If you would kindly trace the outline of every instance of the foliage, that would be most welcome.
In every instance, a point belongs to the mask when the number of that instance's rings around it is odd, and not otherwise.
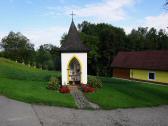
[[[60,43],[60,45],[64,45],[63,44],[66,40],[67,39],[67,35],[68,34],[64,33],[61,38]]]
[[[111,74],[111,63],[113,58],[117,53],[119,51],[123,51],[124,49],[124,44],[126,37],[124,30],[120,28],[115,27],[111,25],[102,23],[98,24],[92,24],[85,21],[81,24],[79,24],[79,28],[81,32],[81,36],[85,36],[83,37],[81,37],[84,43],[89,47],[93,48],[93,50],[89,52],[88,67],[89,65],[89,74],[94,75],[101,75],[110,76]],[[89,39],[91,38],[92,38],[91,41]],[[86,38],[90,38],[88,39]]]
[[[45,44],[40,46],[40,48],[36,51],[35,52],[34,45],[30,43],[28,38],[20,33],[10,32],[7,36],[3,38],[0,44],[0,50],[2,47],[3,52],[0,52],[0,57],[2,56],[18,62],[23,63],[27,65],[35,66],[38,68],[40,68],[50,70],[60,70],[60,59],[59,48],[50,44]]]
[[[61,86],[59,90],[61,94],[62,93],[70,93],[70,91],[68,87],[69,86]]]
[[[168,49],[168,36],[166,32],[162,29],[161,28],[158,32],[155,28],[151,28],[151,29],[139,27],[138,30],[133,29],[131,33],[128,35],[128,39],[127,50],[131,51],[135,51],[152,50],[163,50]]]
[[[85,93],[90,93],[88,92],[92,93],[96,91],[95,90],[92,86],[86,84],[82,84],[81,87],[82,91]]]
[[[60,70],[60,56],[58,52],[58,48],[50,44],[43,44],[45,45],[41,45],[39,49],[37,50],[36,55],[36,63],[38,64],[37,67],[42,67],[42,69],[55,70]]]
[[[80,35],[83,42],[91,49],[89,53],[88,54],[88,73],[94,75],[96,75],[96,71],[94,70],[96,70],[99,68],[98,64],[96,65],[94,65],[98,62],[96,61],[99,57],[100,59],[100,54],[97,52],[99,52],[99,48],[98,46],[100,42],[99,43],[99,38],[97,36],[89,35],[86,34],[82,32],[81,31]]]
[[[54,90],[58,90],[60,87],[60,83],[58,78],[56,77],[51,77],[48,83],[47,89]]]
[[[0,57],[4,57],[4,54],[1,50],[0,53]]]
[[[72,107],[76,107],[75,103],[72,96],[69,94],[64,95],[58,92],[54,91],[47,90],[45,86],[46,86],[48,82],[47,82],[51,76],[57,77],[61,76],[59,72],[55,72],[43,70],[36,69],[31,67],[28,67],[22,64],[16,63],[12,61],[2,58],[0,58],[0,94],[8,97],[14,99],[19,100],[24,102],[40,104],[51,105],[59,106]]]
[[[103,87],[101,79],[98,78],[100,77],[90,76],[88,78],[88,85],[89,85],[94,88],[102,88]]]
[[[136,30],[137,29],[133,29],[131,33],[127,35],[122,28],[115,27],[109,24],[102,23],[98,24],[95,24],[85,21],[78,25],[78,28],[80,33],[81,39],[87,46],[91,48],[91,50],[88,54],[88,72],[90,75],[105,76],[111,76],[112,71],[111,66],[112,61],[119,51],[134,51],[153,50],[163,50],[168,49],[168,35],[164,29],[157,30],[154,28],[144,28],[140,27]],[[66,39],[67,35],[65,33],[62,40],[63,43]]]
[[[34,53],[35,53],[34,49],[34,45],[29,42],[29,39],[20,33],[19,32],[17,33],[11,31],[8,36],[4,37],[1,42],[1,46],[4,50],[4,54],[6,58],[9,58],[16,61],[21,62],[26,62],[24,63],[33,62],[34,60],[34,55],[35,57]]]

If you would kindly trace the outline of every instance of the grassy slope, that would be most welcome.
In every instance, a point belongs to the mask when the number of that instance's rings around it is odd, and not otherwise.
[[[49,81],[47,80],[51,77],[49,76],[60,76],[60,73],[58,72],[52,71],[48,71],[37,69],[30,67],[28,67],[22,64],[16,63],[7,59],[1,58],[0,59],[0,77],[2,78],[6,78],[22,80],[26,80],[41,81]]]
[[[37,103],[50,105],[54,105],[71,107],[75,107],[75,104],[73,98],[68,94],[61,94],[55,91],[50,91],[45,88],[47,84],[48,79],[52,76],[60,76],[60,73],[58,72],[50,71],[46,71],[33,68],[20,64],[14,62],[3,58],[0,58],[0,94],[2,94],[8,97],[26,102],[33,103]]]
[[[102,89],[97,90],[97,92],[93,94],[87,94],[87,96],[91,101],[96,103],[100,105],[101,107],[105,109],[122,108],[137,107],[154,106],[168,104],[168,86],[164,86],[149,84],[147,84],[139,82],[129,81],[121,80],[110,78],[102,78],[103,84],[104,84]]]
[[[3,58],[0,58],[0,93],[8,97],[26,102],[33,103],[39,103],[43,104],[63,106],[70,107],[76,107],[73,98],[68,94],[61,94],[55,91],[50,91],[45,88],[47,84],[48,79],[52,76],[60,76],[60,72],[54,72],[41,70],[33,68],[26,67],[25,65],[19,64]],[[168,86],[151,85],[138,82],[134,82],[114,79],[112,78],[102,78],[103,82],[103,88],[96,91],[96,93],[86,95],[90,100],[100,105],[102,108],[107,109],[120,108],[137,107],[152,106],[159,105],[168,104]]]

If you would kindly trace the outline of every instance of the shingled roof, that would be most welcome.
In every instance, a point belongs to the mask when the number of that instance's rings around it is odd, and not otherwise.
[[[162,51],[147,51],[131,52],[119,52],[117,56],[114,59],[112,63],[112,67],[115,68],[115,67],[120,68],[133,68],[140,69],[157,70],[163,70],[168,71],[168,50],[164,50]]]
[[[80,36],[75,25],[73,19],[68,33],[68,35],[66,41],[63,43],[60,49],[61,52],[88,52],[90,49],[85,45],[84,45],[80,39]]]

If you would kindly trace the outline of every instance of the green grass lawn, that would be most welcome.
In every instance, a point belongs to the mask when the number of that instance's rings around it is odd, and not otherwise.
[[[151,84],[148,84],[139,82],[122,80],[111,78],[102,78],[103,84],[103,88],[96,91],[96,93],[90,94],[86,94],[89,100],[99,105],[104,109],[124,108],[140,107],[153,106],[163,105],[168,104],[168,86],[163,86]]]
[[[18,100],[30,103],[34,103],[41,104],[61,106],[70,107],[76,107],[74,100],[70,94],[62,94],[58,92],[49,90],[46,89],[47,83],[51,76],[60,76],[60,72],[52,71],[47,71],[25,66],[26,65],[16,63],[12,61],[2,58],[0,58],[0,94]],[[101,78],[103,82],[103,88],[96,91],[96,93],[86,94],[89,100],[101,106],[101,108],[105,109],[124,108],[139,107],[154,106],[168,104],[168,86],[163,86],[132,81],[128,81],[110,78]]]
[[[53,105],[69,107],[76,107],[75,103],[71,95],[69,94],[62,94],[58,92],[49,90],[46,89],[47,84],[48,80],[51,76],[60,76],[60,72],[48,71],[41,70],[34,68],[28,67],[24,65],[16,63],[12,61],[2,58],[0,58],[0,94],[1,94],[10,98],[30,103],[36,103],[40,104]]]
[[[48,81],[51,76],[60,76],[60,72],[53,71],[49,71],[37,69],[32,67],[25,66],[25,65],[14,62],[4,58],[0,58],[0,77],[2,78],[6,78],[22,80],[26,80],[43,81]]]

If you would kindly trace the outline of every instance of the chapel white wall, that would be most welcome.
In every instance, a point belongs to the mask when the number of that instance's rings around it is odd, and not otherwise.
[[[68,81],[68,72],[67,74],[68,65],[69,61],[74,57],[75,57],[79,60],[81,67],[81,83],[87,84],[87,53],[61,53],[61,64],[62,80],[62,85],[67,85]]]

